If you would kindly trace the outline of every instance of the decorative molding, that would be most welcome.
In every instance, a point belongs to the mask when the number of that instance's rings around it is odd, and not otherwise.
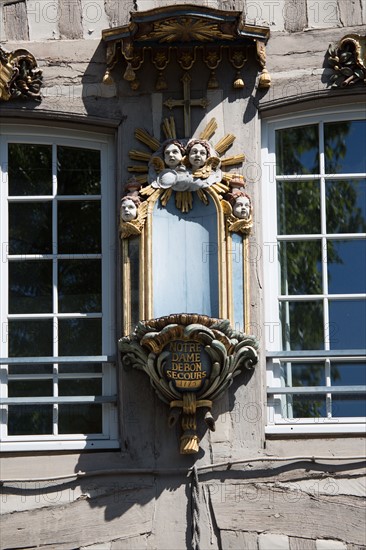
[[[17,98],[32,99],[37,101],[41,101],[42,70],[38,68],[37,62],[34,56],[28,51],[24,49],[20,49],[10,52],[7,51],[0,46],[0,100],[6,101]]]
[[[132,334],[119,340],[119,348],[121,352],[122,364],[126,369],[133,367],[142,370],[149,376],[151,384],[160,400],[169,405],[171,410],[168,422],[169,427],[174,426],[180,415],[183,433],[181,437],[180,452],[184,454],[198,453],[199,448],[199,438],[197,434],[197,409],[202,409],[205,422],[210,430],[215,431],[215,422],[211,412],[212,403],[221,396],[231,384],[242,368],[252,369],[258,361],[257,353],[258,345],[254,337],[233,330],[227,320],[212,318],[196,314],[173,314],[166,317],[139,322]]]
[[[330,45],[328,49],[328,65],[334,70],[329,80],[332,87],[337,88],[342,88],[360,83],[366,84],[366,36],[361,36],[357,34],[349,34],[342,38],[336,46]]]
[[[158,72],[155,88],[160,91],[168,88],[163,72],[170,63],[177,62],[184,71],[190,70],[200,55],[203,61],[211,72],[207,85],[210,90],[219,87],[215,72],[223,58],[228,60],[236,71],[236,75],[233,81],[234,88],[244,88],[244,82],[241,72],[250,54],[250,50],[254,48],[257,61],[262,71],[258,86],[266,89],[271,85],[270,77],[265,67],[265,45],[269,37],[269,27],[245,25],[241,11],[226,11],[193,5],[176,5],[171,7],[158,8],[144,12],[131,13],[130,23],[121,27],[103,30],[102,37],[108,46],[106,55],[107,67],[103,81],[107,84],[114,82],[111,73],[121,57],[125,62],[124,78],[129,81],[132,89],[137,90],[140,84],[137,73],[144,63],[146,50],[151,50],[151,60]],[[228,56],[223,56],[224,50],[228,50]]]

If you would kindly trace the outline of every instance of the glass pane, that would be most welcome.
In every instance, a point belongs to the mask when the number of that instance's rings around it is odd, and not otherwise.
[[[351,121],[327,123],[324,126],[325,152],[325,169],[327,174],[344,173],[366,173],[366,158],[365,154],[366,134],[366,120],[360,120],[358,121]]]
[[[279,234],[312,234],[321,232],[320,217],[320,189],[318,181],[294,182],[287,181],[285,182],[277,182],[278,223],[278,230]]]
[[[327,244],[328,250],[328,271],[329,293],[366,293],[366,240],[345,240],[341,241],[329,240]]]
[[[303,387],[320,386],[325,386],[325,370],[324,363],[294,363],[289,362],[281,364],[282,376],[284,380],[285,386]],[[325,416],[325,399],[324,395],[311,395],[295,394],[287,396],[287,416],[294,418],[307,418]]]
[[[310,174],[319,173],[319,157],[318,134],[318,125],[308,125],[299,127],[285,129],[276,131],[276,139],[277,175],[283,175]]]
[[[8,389],[8,393],[9,397],[28,397],[53,396],[53,383],[52,379],[48,380],[17,380],[9,381]]]
[[[355,233],[366,232],[366,179],[359,180],[343,180],[331,181],[326,181],[327,233]]]
[[[332,396],[332,417],[366,417],[366,403],[365,396],[362,392],[362,394],[337,394]]]
[[[100,312],[102,307],[101,300],[101,264],[100,260],[60,260],[58,264],[58,288],[59,312]]]
[[[299,395],[294,394],[292,397],[292,418],[313,418],[326,417],[326,399],[324,395],[299,394]]]
[[[279,248],[281,267],[281,294],[318,294],[322,293],[322,266],[321,241],[295,241],[293,242],[279,242]]]
[[[101,355],[102,343],[102,324],[101,319],[59,319],[59,355],[64,356],[74,356]]]
[[[96,195],[100,194],[100,151],[72,147],[58,146],[57,151],[57,164],[58,194],[63,195],[84,195],[89,194]]]
[[[52,405],[26,405],[12,406],[12,405],[8,407],[8,435],[21,435],[52,434],[53,428],[53,409]]]
[[[19,375],[23,374],[27,375],[34,374],[48,374],[52,375],[53,369],[53,365],[39,364],[27,364],[25,365],[9,365],[8,368],[9,372],[9,376],[19,374]]]
[[[59,381],[59,396],[85,396],[102,395],[102,379],[63,379]]]
[[[99,253],[101,249],[101,213],[99,201],[81,201],[73,202],[67,201],[58,203],[58,250],[60,254],[77,253]]]
[[[52,145],[9,144],[8,152],[9,174],[9,195],[15,196],[36,195],[52,195]]]
[[[59,364],[59,374],[76,373],[102,373],[102,363],[89,363],[83,364],[80,363],[76,364]]]
[[[52,253],[52,206],[50,202],[28,202],[26,203],[11,203],[9,206],[9,254],[43,254]]]
[[[322,302],[318,301],[310,302],[280,302],[280,315],[282,327],[283,350],[299,350],[324,349],[323,314],[323,307]]]
[[[9,357],[36,357],[43,356],[47,357],[53,355],[53,320],[10,320],[8,326]]]
[[[59,405],[59,434],[72,433],[80,433],[85,434],[98,433],[102,433],[102,405],[77,404],[79,405]]]
[[[13,261],[9,263],[9,313],[45,313],[52,312],[53,308],[52,293],[52,261]]]
[[[362,349],[366,348],[366,300],[340,300],[338,301],[329,301],[329,307],[330,329],[330,345],[331,349]]]

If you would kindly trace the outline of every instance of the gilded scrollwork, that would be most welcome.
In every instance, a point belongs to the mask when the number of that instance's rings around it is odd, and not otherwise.
[[[180,440],[180,454],[191,454],[199,451],[199,438],[197,432],[197,409],[201,409],[207,426],[210,430],[215,431],[215,421],[211,413],[212,403],[225,392],[242,368],[252,370],[257,362],[257,342],[254,337],[233,330],[227,320],[218,319],[196,314],[173,314],[166,317],[139,322],[132,334],[119,340],[119,349],[121,353],[122,365],[127,369],[132,367],[143,371],[149,376],[151,384],[160,400],[170,406],[169,427],[174,426],[181,415],[182,434]]]
[[[17,98],[32,99],[37,101],[41,101],[42,70],[38,68],[37,62],[34,56],[28,51],[24,49],[20,49],[10,52],[7,51],[0,46],[0,100],[6,101]]]

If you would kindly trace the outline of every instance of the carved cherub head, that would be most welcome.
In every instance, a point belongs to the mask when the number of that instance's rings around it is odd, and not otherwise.
[[[208,143],[204,140],[191,140],[187,145],[186,150],[189,162],[194,170],[195,170],[204,166],[207,160],[210,156],[210,148]]]
[[[120,213],[121,221],[125,222],[129,222],[137,218],[137,210],[141,203],[138,193],[140,185],[133,176],[129,181],[125,187],[127,194],[121,198]]]
[[[182,163],[185,153],[184,147],[178,140],[169,141],[165,146],[163,150],[164,160],[165,165],[169,168],[173,169],[177,167],[178,165]]]
[[[230,203],[232,207],[232,211],[234,216],[240,219],[247,220],[251,217],[252,205],[250,197],[243,191],[237,189],[233,189],[233,191],[227,194],[227,199],[229,203]]]

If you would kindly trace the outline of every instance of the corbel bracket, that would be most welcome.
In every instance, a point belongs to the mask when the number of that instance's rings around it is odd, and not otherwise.
[[[181,415],[182,435],[180,439],[180,454],[198,453],[199,441],[196,417],[197,409],[203,411],[204,420],[210,430],[215,431],[215,422],[211,412],[213,401],[219,398],[231,384],[235,376],[239,374],[241,368],[252,370],[258,359],[257,352],[258,345],[254,337],[233,330],[227,320],[213,318],[196,314],[173,314],[168,316],[139,322],[132,334],[119,340],[122,363],[125,368],[133,367],[142,370],[149,376],[151,384],[159,398],[170,407],[169,426],[173,427]]]

